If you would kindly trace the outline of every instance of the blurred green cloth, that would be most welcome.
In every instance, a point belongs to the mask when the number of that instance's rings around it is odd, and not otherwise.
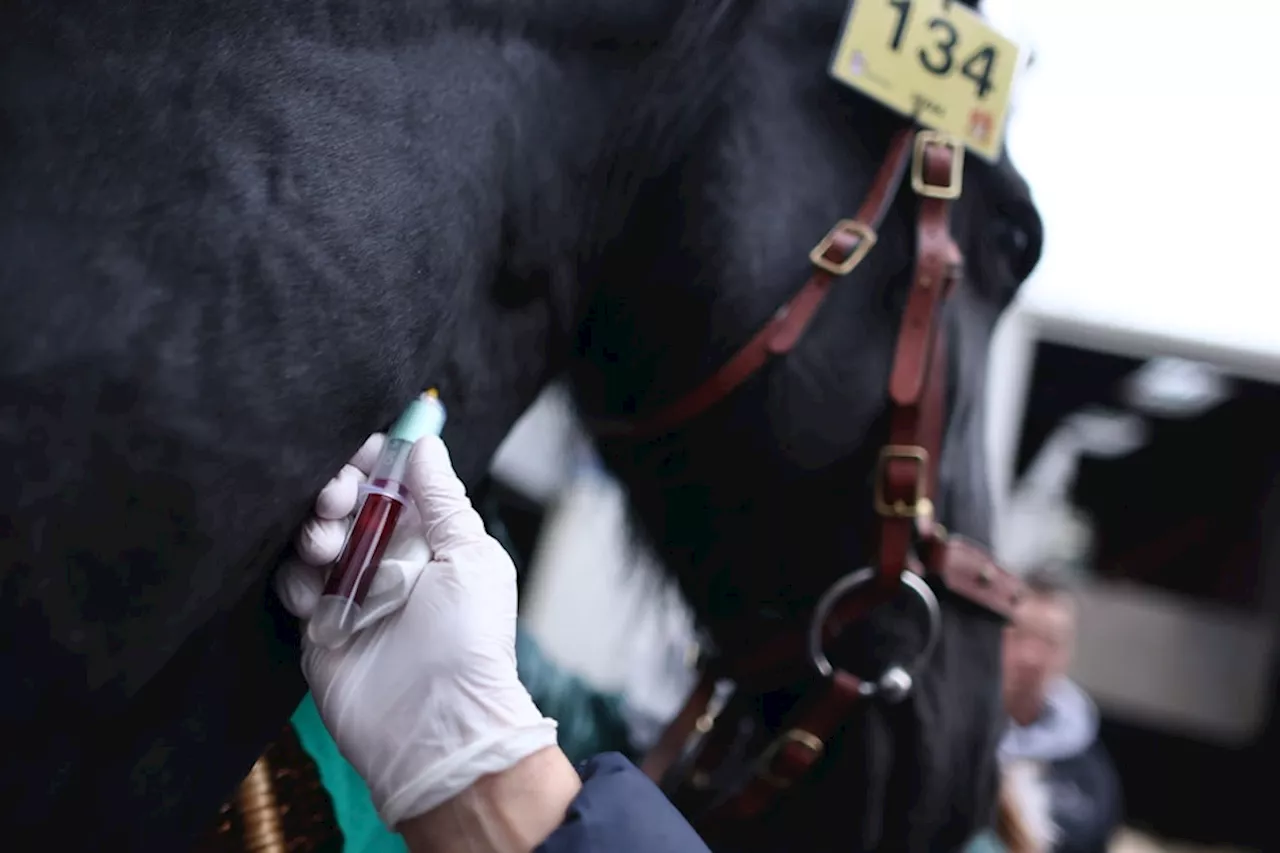
[[[619,694],[597,691],[581,678],[562,670],[547,658],[531,636],[518,627],[516,649],[519,676],[541,711],[559,722],[558,741],[569,759],[575,763],[601,752],[618,751],[628,755],[633,754],[621,713],[622,700]],[[351,765],[342,757],[320,718],[312,697],[309,692],[291,719],[302,746],[316,763],[321,781],[331,798],[339,827],[345,840],[345,853],[408,853],[403,840],[383,824],[374,807],[367,787]]]
[[[576,763],[602,752],[615,751],[634,757],[622,713],[623,701],[620,693],[598,691],[581,677],[560,668],[546,656],[530,634],[518,628],[516,644],[518,674],[542,713],[558,721],[558,743],[571,762]]]
[[[354,769],[342,756],[322,722],[312,696],[308,693],[290,720],[302,746],[317,765],[320,780],[331,799],[336,819],[344,840],[344,850],[365,853],[407,853],[407,848],[401,837],[385,827],[373,806],[368,788]]]
[[[986,830],[973,838],[964,849],[962,853],[1007,853],[1006,849],[993,830]]]

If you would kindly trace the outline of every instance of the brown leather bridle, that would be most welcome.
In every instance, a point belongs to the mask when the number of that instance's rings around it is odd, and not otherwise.
[[[936,603],[920,578],[936,577],[945,588],[1006,619],[1021,594],[1021,582],[997,566],[981,546],[949,533],[935,521],[931,497],[936,491],[946,403],[946,343],[941,311],[961,274],[962,255],[950,231],[950,205],[962,192],[964,146],[944,135],[912,125],[897,131],[857,217],[839,221],[808,255],[815,269],[805,286],[711,377],[682,397],[640,421],[595,422],[596,433],[641,439],[659,436],[709,410],[772,360],[792,350],[836,282],[853,271],[869,252],[908,171],[918,204],[915,269],[899,331],[889,383],[889,437],[879,454],[874,482],[874,506],[879,519],[878,568],[842,577],[816,605],[809,631],[785,633],[704,663],[700,680],[684,706],[642,763],[645,773],[659,782],[680,762],[677,799],[705,838],[720,837],[726,829],[763,813],[817,764],[828,742],[862,700],[881,692],[893,701],[911,690],[910,674],[896,666],[874,683],[829,665],[820,649],[907,583],[936,611]],[[749,698],[806,680],[813,682],[782,727],[727,796],[709,800],[710,779],[735,746],[741,717],[751,713]],[[735,699],[716,711],[710,711],[716,684],[725,678],[736,683]]]

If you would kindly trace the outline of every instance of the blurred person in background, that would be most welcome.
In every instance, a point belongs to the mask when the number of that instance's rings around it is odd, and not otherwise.
[[[1025,575],[1027,591],[1004,636],[1004,700],[1011,724],[998,750],[1003,766],[1034,770],[1042,790],[1056,838],[1051,849],[1057,853],[1102,853],[1123,819],[1123,798],[1118,776],[1098,736],[1099,714],[1095,703],[1067,674],[1074,655],[1080,603],[1066,575],[1050,568],[1038,568]]]

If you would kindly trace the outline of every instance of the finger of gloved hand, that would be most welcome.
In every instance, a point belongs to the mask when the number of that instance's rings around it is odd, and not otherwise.
[[[312,566],[325,566],[337,559],[347,535],[351,522],[349,518],[327,519],[312,517],[303,524],[295,539],[295,548],[301,559]]]
[[[369,437],[348,463],[366,477],[372,469],[383,449],[386,438],[385,433],[377,432],[370,435]]]
[[[315,515],[322,519],[343,519],[354,511],[358,498],[360,484],[366,480],[366,474],[348,462],[339,473],[326,484],[317,497],[315,505]]]
[[[488,540],[483,521],[472,506],[462,483],[454,471],[447,448],[439,437],[428,435],[417,442],[410,456],[406,482],[421,517],[425,538],[434,558],[446,557],[451,549]]]
[[[316,515],[324,519],[341,519],[352,513],[357,503],[359,487],[366,479],[382,450],[385,443],[385,435],[381,433],[371,434],[356,453],[329,482],[321,491],[317,498],[315,509]]]
[[[306,564],[300,560],[290,560],[277,573],[274,580],[277,593],[286,609],[296,617],[305,620],[310,618],[315,609],[323,590],[324,580],[324,572],[318,567]]]

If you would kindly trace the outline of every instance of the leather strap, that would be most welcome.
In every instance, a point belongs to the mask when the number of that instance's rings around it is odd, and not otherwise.
[[[971,541],[947,532],[939,525],[933,524],[921,537],[918,547],[922,563],[920,568],[925,575],[939,578],[947,589],[955,595],[1008,620],[1024,591],[1021,581],[998,566],[986,551]],[[705,735],[713,722],[706,713],[717,678],[707,674],[695,688],[681,710],[665,730],[658,743],[645,757],[641,769],[655,782],[659,783],[683,752],[695,731]],[[858,618],[859,614],[848,612],[842,614],[837,607],[823,632],[831,640]],[[709,755],[700,755],[694,769],[703,771],[714,763]],[[807,649],[793,650],[794,655],[803,658],[802,666],[808,668]],[[738,682],[740,691],[750,689],[748,680],[744,678]],[[863,599],[850,599],[862,606],[865,612],[866,605]],[[757,687],[752,692],[764,692],[770,688]]]
[[[844,726],[860,699],[860,681],[849,673],[839,672],[823,683],[820,690],[802,700],[781,729],[751,766],[740,786],[732,795],[692,818],[692,824],[711,847],[737,847],[745,834],[750,832],[751,820],[766,812],[776,799],[804,780],[825,755],[829,744]]]
[[[936,492],[945,416],[946,348],[940,311],[958,276],[961,255],[950,233],[949,200],[934,194],[920,199],[917,230],[916,266],[901,324],[889,383],[890,413],[889,442],[880,452],[875,479],[875,508],[881,519],[879,542],[880,594],[895,595],[912,546],[918,518],[932,518],[934,510],[931,498]],[[947,186],[951,180],[953,159],[963,156],[960,150],[946,144],[922,145],[917,153],[926,187]]]
[[[837,670],[830,679],[825,679],[814,692],[805,697],[780,735],[774,738],[756,762],[751,775],[740,791],[708,814],[703,822],[710,826],[723,821],[743,821],[758,816],[767,809],[777,795],[788,790],[803,779],[823,757],[828,743],[842,726],[861,698],[861,681],[849,673]]]
[[[973,542],[962,537],[948,534],[937,524],[922,536],[919,547],[926,574],[940,578],[947,589],[954,594],[1007,620],[1012,618],[1013,612],[1025,591],[1022,581],[999,566],[985,549]]]
[[[802,337],[809,323],[830,292],[833,282],[851,272],[874,245],[877,232],[890,209],[911,159],[913,128],[906,127],[896,133],[868,194],[854,220],[841,220],[809,253],[815,268],[809,280],[733,357],[701,384],[672,403],[642,419],[595,419],[591,421],[592,430],[599,436],[656,437],[696,417],[724,399],[775,357],[788,353]]]
[[[949,200],[935,195],[921,199],[917,231],[917,262],[902,319],[889,383],[890,413],[889,439],[878,458],[873,501],[881,518],[879,534],[879,579],[874,594],[846,597],[837,604],[823,629],[825,640],[832,640],[849,624],[862,618],[871,608],[898,593],[901,572],[907,568],[921,521],[931,521],[945,420],[946,366],[947,349],[940,313],[960,271],[960,252],[950,234]],[[807,634],[801,629],[769,637],[759,646],[742,650],[728,666],[727,674],[742,686],[761,693],[801,678],[809,667]],[[925,187],[946,187],[953,179],[953,161],[962,151],[947,144],[917,145],[921,176]]]
[[[643,421],[594,424],[604,434],[644,437],[664,433],[715,405],[775,356],[788,352],[797,343],[836,278],[850,272],[867,253],[912,161],[912,185],[918,195],[916,264],[901,323],[888,385],[889,411],[888,441],[879,455],[874,482],[874,504],[879,520],[877,584],[867,594],[846,596],[832,610],[821,630],[824,640],[831,641],[878,604],[898,592],[903,570],[938,578],[951,592],[1007,619],[1021,594],[1021,582],[1003,571],[977,544],[949,535],[935,520],[932,498],[936,493],[946,411],[947,348],[941,313],[961,271],[962,256],[950,232],[949,205],[960,193],[964,148],[941,134],[907,128],[896,134],[857,220],[840,221],[809,255],[816,269],[808,283],[720,370],[688,394]],[[715,676],[708,670],[643,765],[652,779],[661,780],[684,752],[695,729],[709,736],[692,762],[693,789],[705,787],[711,771],[728,756],[742,717],[755,711],[750,698],[802,680],[813,672],[805,629],[770,636],[757,647],[736,649],[732,658],[716,662]],[[712,838],[768,810],[780,795],[803,779],[822,757],[829,740],[845,722],[863,695],[858,678],[838,669],[828,678],[814,680],[779,736],[769,744],[740,788],[696,820],[699,831]],[[738,692],[717,720],[707,714],[715,682],[723,676],[735,680]]]
[[[711,670],[704,672],[681,710],[664,731],[655,745],[646,755],[640,769],[655,782],[660,782],[667,771],[681,756],[692,733],[697,729],[709,731],[713,722],[705,716],[714,692],[717,679]]]

